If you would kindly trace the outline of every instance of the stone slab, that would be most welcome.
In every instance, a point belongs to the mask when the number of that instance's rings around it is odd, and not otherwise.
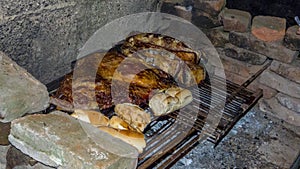
[[[214,46],[217,47],[224,47],[226,43],[230,42],[229,41],[229,33],[224,31],[223,30],[223,26],[219,26],[221,27],[212,28],[214,29],[209,29],[206,33],[206,35]]]
[[[220,20],[219,20],[218,16],[215,16],[207,12],[201,10],[195,9],[192,12],[192,23],[198,27],[204,29],[209,29],[214,28],[220,26],[221,26]]]
[[[273,61],[270,67],[270,70],[290,80],[294,82],[296,82],[300,84],[300,63],[294,62],[294,64],[288,64],[277,61]]]
[[[227,43],[224,48],[225,54],[227,56],[244,62],[255,65],[261,65],[266,62],[267,57],[263,55],[259,54],[255,52],[250,51],[246,49],[240,48],[236,46],[229,43]]]
[[[246,87],[249,89],[255,91],[261,89],[263,92],[263,98],[268,99],[273,98],[271,97],[277,96],[275,95],[279,92],[277,90],[269,87],[260,83],[259,81],[259,77],[253,81],[249,86]]]
[[[286,32],[284,39],[284,45],[288,48],[292,50],[300,50],[300,34],[295,33],[298,31],[299,27],[298,25],[294,25],[294,26],[289,27]]]
[[[280,104],[286,107],[291,110],[296,112],[300,114],[300,99],[294,98],[284,94],[280,93],[279,92],[276,96],[276,98]]]
[[[282,120],[283,121],[291,124],[298,127],[300,126],[300,114],[289,109],[281,105],[275,97],[274,97],[270,99],[264,99],[260,100],[259,105],[260,110],[264,112],[266,112]]]
[[[222,14],[222,20],[223,26],[225,31],[232,31],[241,32],[245,32],[249,31],[251,23],[251,14],[248,12],[235,9],[225,9],[223,13]]]
[[[286,19],[277,17],[269,16],[255,16],[252,21],[252,24],[251,31],[254,36],[259,39],[267,42],[282,41],[284,37],[286,28]]]
[[[40,111],[46,109],[48,106],[49,98],[47,89],[44,84],[43,84],[37,80],[30,74],[24,69],[18,65],[7,56],[4,53],[0,52],[0,113],[0,121],[5,123],[13,120],[22,116],[27,113],[32,113]]]
[[[9,140],[16,148],[20,149],[23,153],[27,154],[36,160],[52,167],[71,168],[134,168],[136,165],[138,154],[137,150],[130,145],[104,132],[89,124],[76,119],[70,116],[65,113],[56,111],[50,114],[37,114],[26,116],[22,118],[14,120],[11,127],[11,132],[9,136]]]
[[[254,65],[237,60],[227,56],[224,49],[220,49],[216,50],[218,51],[220,59],[222,62],[222,66],[224,67],[218,67],[223,69],[227,72],[229,72],[237,74],[242,77],[247,78],[254,74],[258,71],[264,66],[262,65]]]
[[[300,84],[298,84],[287,79],[275,73],[270,71],[271,70],[265,70],[261,75],[259,79],[259,82],[267,86],[277,90],[283,93],[291,96],[296,98],[300,98]]]
[[[265,42],[256,38],[250,33],[249,33],[230,32],[229,37],[229,42],[236,46],[253,51],[266,56],[273,59],[286,63],[290,63],[293,62],[298,55],[300,53],[297,51],[293,51],[287,48],[282,44],[277,42]]]
[[[218,15],[225,5],[226,4],[226,0],[194,0],[194,7],[198,9],[206,12],[212,15]]]

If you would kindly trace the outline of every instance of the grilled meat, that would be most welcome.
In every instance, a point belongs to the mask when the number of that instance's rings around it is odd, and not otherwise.
[[[200,57],[199,53],[189,48],[183,43],[170,37],[151,34],[140,34],[127,38],[125,42],[121,45],[120,50],[113,49],[107,53],[96,52],[78,61],[74,71],[65,77],[55,95],[52,97],[51,102],[63,110],[71,111],[74,109],[98,109],[102,110],[110,108],[117,104],[124,103],[130,103],[138,105],[142,107],[148,105],[150,97],[153,91],[175,87],[179,83],[188,86],[199,83],[205,78],[204,68],[198,65]]]

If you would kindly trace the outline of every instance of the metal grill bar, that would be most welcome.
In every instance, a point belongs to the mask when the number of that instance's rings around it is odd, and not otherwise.
[[[255,79],[271,64],[272,60],[268,60],[261,70],[260,70],[243,84],[241,86],[219,77],[214,77],[209,80],[217,85],[211,86],[209,82],[207,81],[199,85],[197,89],[193,89],[191,90],[194,96],[194,99],[192,103],[181,111],[180,112],[180,119],[178,119],[179,112],[175,112],[167,115],[168,118],[174,120],[165,122],[170,124],[165,124],[162,128],[162,132],[158,135],[152,135],[147,142],[147,147],[151,147],[150,149],[146,148],[145,152],[140,155],[138,166],[139,169],[146,168],[152,168],[156,165],[156,168],[169,168],[184,155],[195,147],[202,138],[212,142],[217,146],[220,142],[228,133],[241,117],[243,117],[257,102],[262,96],[262,91],[258,90],[256,93],[245,88]],[[214,131],[202,131],[205,125],[205,121],[209,111],[221,112],[222,116],[216,130]],[[197,119],[192,126],[188,121],[190,117],[190,113],[197,113]],[[218,88],[218,85],[225,81],[226,83],[226,90]],[[226,99],[226,103],[224,108],[223,108],[217,104]],[[191,127],[187,134],[182,132],[184,127]],[[174,129],[173,124],[181,124],[181,128]],[[213,91],[215,98],[210,97]],[[171,136],[167,136],[168,133],[173,135]],[[161,147],[163,142],[165,147]],[[202,137],[204,133],[206,137]],[[173,130],[170,133],[169,130]],[[159,122],[155,122],[153,124],[157,123]]]
[[[227,87],[226,91],[219,89],[216,85],[213,91],[212,86],[206,82],[200,84],[198,89],[193,89],[192,91],[195,98],[191,104],[179,112],[175,112],[167,115],[168,118],[176,120],[174,121],[169,121],[162,130],[164,130],[158,135],[152,135],[147,142],[147,147],[144,152],[140,156],[138,166],[139,169],[144,168],[153,168],[154,166],[157,168],[167,168],[171,166],[185,154],[188,152],[199,143],[199,139],[202,139],[199,134],[205,134],[205,139],[209,140],[217,145],[227,134],[240,118],[245,115],[248,110],[252,108],[257,101],[262,95],[262,90],[255,93],[231,82],[226,82]],[[215,131],[202,131],[209,111],[218,111],[222,113],[222,116],[219,125]],[[223,109],[216,104],[218,106],[212,106],[211,102],[218,103],[222,101],[222,99],[226,99],[226,103]],[[188,123],[192,113],[197,113],[197,120],[192,124]],[[216,84],[221,82],[223,80],[217,77],[212,79]],[[184,127],[191,128],[188,134],[184,131]],[[212,90],[216,97],[212,101],[211,94]],[[174,124],[180,124],[181,127],[173,127]],[[177,118],[179,114],[181,119]],[[238,93],[235,91],[239,90]]]

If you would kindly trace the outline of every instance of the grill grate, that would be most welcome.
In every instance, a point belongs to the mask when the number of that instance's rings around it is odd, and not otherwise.
[[[202,140],[206,139],[217,146],[220,142],[228,133],[237,122],[241,118],[253,107],[262,96],[262,89],[254,92],[245,88],[265,70],[268,68],[272,61],[270,58],[260,70],[241,85],[238,85],[234,83],[216,76],[208,78],[195,88],[191,89],[194,97],[193,101],[179,112],[174,112],[168,115],[166,119],[158,119],[149,124],[150,128],[154,128],[158,124],[164,124],[155,129],[155,132],[148,132],[152,130],[146,130],[146,136],[147,146],[144,152],[139,157],[138,169],[151,168],[169,168],[177,162],[182,157],[195,147]],[[206,122],[208,120],[208,113],[212,112],[217,116],[216,118],[220,120],[214,131],[206,130]],[[222,88],[224,82],[226,86],[226,89]],[[223,101],[225,100],[225,105],[219,104]]]
[[[207,79],[196,88],[191,89],[195,99],[187,106],[181,110],[171,113],[165,117],[159,118],[151,123],[145,131],[147,146],[143,153],[139,157],[138,169],[147,168],[166,168],[170,167],[183,156],[191,150],[202,140],[206,139],[217,145],[236,123],[236,122],[248,112],[262,96],[262,91],[260,90],[256,92],[251,91],[229,81],[226,81],[226,90],[217,87],[219,86],[214,84],[214,90],[212,90],[213,86],[212,87]],[[213,111],[222,112],[220,121],[215,131],[207,131],[203,130],[205,126],[207,116],[209,111]],[[214,77],[209,80],[215,84],[224,82],[224,80],[218,77]],[[222,99],[226,101],[225,107],[217,105],[222,101]],[[211,96],[213,93],[215,96],[213,101]]]
[[[216,76],[208,78],[205,80],[195,88],[191,88],[194,100],[188,105],[179,111],[174,112],[165,116],[160,117],[150,123],[147,127],[144,133],[146,139],[147,145],[143,153],[139,155],[138,169],[151,168],[169,168],[177,162],[181,158],[196,146],[203,140],[207,140],[213,143],[217,146],[220,142],[228,133],[237,122],[241,118],[253,107],[262,96],[262,89],[254,92],[245,88],[255,79],[271,64],[272,60],[268,60],[264,67],[260,70],[243,84],[239,85]],[[215,112],[216,115],[220,120],[214,130],[209,130],[206,125],[208,114],[210,112]],[[54,92],[59,86],[59,82],[64,78],[61,78],[47,85],[49,91]],[[50,107],[45,113],[52,111],[55,107]],[[220,103],[225,100],[225,105],[221,106]],[[222,88],[222,87],[225,82],[226,88]]]

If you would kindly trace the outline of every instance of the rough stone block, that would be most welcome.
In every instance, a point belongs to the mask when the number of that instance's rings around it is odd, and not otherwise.
[[[260,100],[259,105],[260,110],[264,112],[266,112],[286,122],[299,127],[300,125],[300,114],[289,109],[281,105],[276,98],[273,98],[269,99],[264,99]]]
[[[250,50],[266,56],[279,61],[287,63],[290,63],[295,60],[296,56],[300,53],[297,51],[293,51],[287,48],[283,45],[279,43],[273,42],[265,42],[256,38],[250,33],[249,33],[230,32],[229,37],[229,42],[236,46]]]
[[[207,12],[196,9],[194,9],[192,13],[192,23],[196,25],[197,27],[202,28],[208,29],[216,27],[221,26],[221,24],[219,20],[218,16],[215,16],[208,13]]]
[[[41,111],[47,108],[49,104],[49,95],[46,87],[42,83],[37,80],[30,74],[26,70],[19,66],[7,56],[4,53],[0,52],[0,113],[0,122],[9,122],[13,120],[22,116],[27,113],[32,113],[36,112]]]
[[[222,17],[222,21],[224,28],[225,31],[231,31],[242,32],[246,32],[249,30],[251,23],[251,15],[249,12],[233,9],[225,9],[221,17]]]
[[[206,33],[207,37],[209,38],[212,44],[216,47],[224,47],[225,45],[225,44],[229,42],[229,33],[224,31],[223,30],[223,26],[219,26],[221,27],[212,28],[214,29],[209,29]]]
[[[177,16],[178,16],[185,19],[186,20],[190,22],[192,21],[192,8],[188,8],[184,6],[179,5],[175,5],[174,7],[176,11]]]
[[[236,46],[229,43],[227,44],[226,44],[224,49],[225,53],[226,56],[242,61],[250,64],[257,65],[261,65],[266,61],[267,57],[263,55],[253,52],[250,51],[246,49],[240,48]]]
[[[254,65],[243,62],[236,59],[231,58],[226,56],[224,50],[218,49],[219,56],[223,65],[224,70],[227,72],[229,72],[237,74],[245,78],[249,78],[250,76],[254,74],[258,71],[264,66],[262,65]]]
[[[218,15],[225,5],[226,4],[226,0],[195,0],[194,3],[194,7],[202,11],[204,11],[212,15]]]
[[[283,93],[291,96],[296,98],[300,98],[300,84],[298,84],[287,79],[275,73],[270,71],[271,70],[265,70],[261,75],[259,79],[259,82],[267,86],[277,90]]]
[[[296,112],[300,114],[300,99],[294,98],[284,94],[280,93],[279,92],[276,96],[277,99],[280,104],[286,107],[291,110]]]
[[[300,50],[300,35],[296,33],[298,31],[299,27],[298,25],[294,25],[296,26],[292,26],[287,29],[284,39],[284,45],[288,48],[292,50]]]
[[[292,64],[288,64],[277,61],[273,61],[270,67],[270,70],[292,81],[296,82],[300,84],[300,62],[295,62]]]
[[[277,17],[267,16],[256,16],[253,18],[251,31],[254,36],[261,40],[268,42],[279,41],[283,40],[285,34],[286,24],[286,19]]]
[[[12,122],[11,131],[9,137],[9,141],[17,148],[34,159],[52,167],[67,168],[135,168],[137,160],[138,154],[137,150],[130,145],[104,132],[89,124],[76,119],[62,112],[55,112],[51,114],[36,114],[23,117]]]
[[[229,33],[229,42],[236,46],[238,46],[238,47],[250,50],[252,46],[250,39],[250,33],[241,33],[232,31],[232,32]]]

